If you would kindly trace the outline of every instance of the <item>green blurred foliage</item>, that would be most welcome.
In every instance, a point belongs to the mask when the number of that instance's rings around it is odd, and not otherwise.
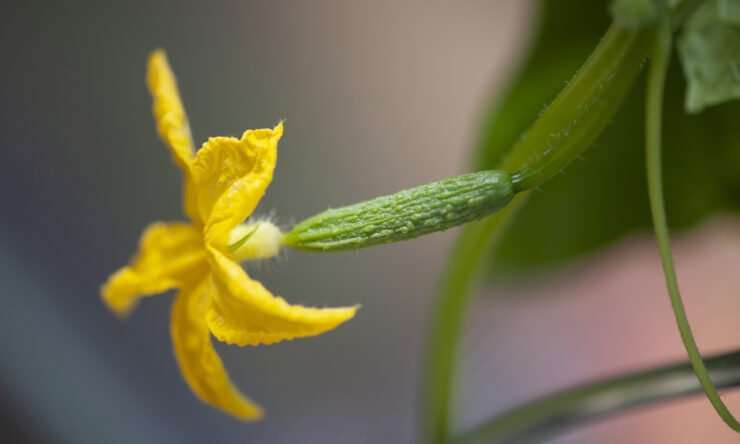
[[[612,0],[609,7],[612,15],[618,22],[624,26],[631,27],[640,27],[654,24],[667,11],[669,6],[667,0]]]
[[[507,233],[493,261],[495,273],[517,274],[548,269],[603,247],[630,232],[651,228],[644,165],[644,78],[640,77],[615,116],[613,123],[582,156],[559,175],[535,191]],[[688,115],[682,106],[686,86],[680,65],[674,56],[668,75],[664,116],[664,173],[665,195],[669,222],[672,228],[685,228],[696,224],[709,214],[722,209],[737,209],[740,202],[740,130],[737,124],[740,113],[740,103],[732,102],[713,107],[698,115]],[[528,58],[503,97],[495,98],[483,124],[481,141],[475,160],[474,169],[495,168],[547,103],[551,102],[585,60],[609,25],[608,3],[585,0],[543,0],[541,4],[541,21]]]
[[[687,22],[678,40],[678,48],[685,74],[689,80],[685,106],[688,112],[695,113],[703,111],[705,107],[734,99],[740,98],[740,0],[711,0],[700,7]]]

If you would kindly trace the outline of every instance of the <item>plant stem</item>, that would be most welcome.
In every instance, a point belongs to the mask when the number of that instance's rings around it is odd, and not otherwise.
[[[507,171],[518,171],[540,158],[540,165],[519,175],[519,186],[522,190],[543,182],[559,171],[594,141],[611,118],[636,78],[641,64],[648,52],[653,30],[629,30],[613,23],[583,66],[502,162],[498,168]],[[507,226],[527,199],[527,193],[517,195],[511,204],[502,211],[478,223],[469,224],[461,231],[442,279],[439,296],[432,317],[427,353],[428,359],[423,408],[422,438],[424,442],[437,443],[445,442],[449,438],[450,402],[463,320],[471,293],[484,257],[490,255],[496,240],[502,236]]]
[[[548,134],[542,133],[528,138],[545,144],[547,148],[532,162],[512,176],[515,191],[519,192],[541,185],[559,173],[588,147],[578,138],[593,139],[592,133],[599,135],[621,103],[621,99],[632,84],[633,77],[623,71],[627,68],[633,68],[643,60],[647,53],[640,51],[634,51],[634,47],[645,41],[632,44],[630,40],[637,40],[650,33],[643,28],[627,28],[613,25],[604,36],[599,46],[600,52],[597,58],[597,51],[589,58],[579,72],[587,75],[577,75],[570,83],[571,88],[566,88],[545,112],[553,114],[546,118],[551,124],[556,122],[556,118],[560,118],[559,131]],[[672,27],[677,28],[702,4],[708,0],[684,0],[672,11],[668,18]],[[529,131],[553,128],[541,125],[535,126]],[[576,133],[580,137],[568,137],[571,131]],[[628,59],[637,57],[637,62]],[[572,105],[578,103],[577,108]]]
[[[422,425],[424,436],[423,442],[438,443],[445,442],[448,436],[448,425],[455,366],[464,316],[472,290],[482,264],[481,258],[492,250],[510,222],[527,199],[528,193],[517,195],[508,207],[483,221],[469,224],[464,227],[458,237],[450,257],[458,259],[449,261],[440,288],[440,296],[437,301],[428,343],[425,381]]]
[[[664,86],[671,48],[671,28],[668,20],[664,20],[654,46],[653,55],[649,73],[646,101],[646,154],[648,187],[653,223],[662,261],[668,292],[681,337],[693,368],[701,386],[720,417],[734,430],[740,432],[740,424],[731,414],[721,399],[709,376],[691,331],[679,290],[670,247],[668,228],[663,199],[661,155],[661,127]]]
[[[539,145],[536,149],[515,150],[509,158],[520,166],[527,166],[511,176],[515,191],[519,192],[541,185],[559,173],[582,153],[601,132],[611,119],[634,82],[649,48],[651,30],[630,29],[614,24],[607,31],[598,46],[575,76],[527,133],[524,140],[518,145]],[[538,153],[535,158],[532,152]]]
[[[469,444],[507,442],[531,442],[546,438],[582,423],[594,420],[629,409],[702,392],[702,388],[697,382],[691,364],[687,362],[677,365],[662,367],[573,388],[540,398],[498,415],[453,440],[453,444]],[[707,365],[718,385],[724,388],[740,387],[740,350],[707,359]]]

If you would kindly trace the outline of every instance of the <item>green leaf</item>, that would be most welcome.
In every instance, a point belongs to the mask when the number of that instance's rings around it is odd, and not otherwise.
[[[535,271],[553,267],[598,249],[635,230],[648,230],[651,226],[645,179],[644,150],[644,81],[639,81],[626,98],[611,125],[583,155],[583,161],[577,161],[536,191],[511,225],[500,245],[492,269],[498,274]],[[736,101],[709,108],[702,115],[687,115],[683,109],[683,97],[686,86],[679,63],[672,63],[666,87],[664,157],[665,195],[669,222],[672,228],[690,227],[717,210],[740,208],[740,135],[736,123],[740,108]],[[610,22],[606,2],[548,0],[543,2],[544,18],[532,52],[521,73],[502,100],[494,100],[489,117],[484,123],[475,169],[492,168],[534,119],[543,106],[553,99],[591,51]]]
[[[740,98],[740,0],[711,0],[700,7],[689,19],[683,28],[678,43],[679,53],[688,82],[685,105],[687,111],[691,113],[699,113],[707,107],[730,100]]]

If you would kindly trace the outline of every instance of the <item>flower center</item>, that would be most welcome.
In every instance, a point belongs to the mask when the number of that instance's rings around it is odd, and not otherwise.
[[[260,259],[269,258],[277,255],[283,243],[283,239],[284,235],[278,227],[269,221],[254,221],[240,224],[231,231],[229,241],[227,244],[227,251],[235,261],[239,262],[252,259]]]

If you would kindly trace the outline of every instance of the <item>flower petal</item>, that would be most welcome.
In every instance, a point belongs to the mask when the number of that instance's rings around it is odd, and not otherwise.
[[[129,266],[123,267],[114,273],[101,288],[101,295],[107,306],[118,315],[125,316],[133,309],[141,296],[159,293],[171,288],[180,286],[195,278],[204,276],[208,269],[201,234],[191,225],[183,223],[171,223],[155,222],[147,227],[140,240],[138,253]]]
[[[157,125],[157,129],[160,136],[172,153],[174,162],[182,169],[184,176],[184,206],[186,214],[196,223],[200,223],[190,170],[194,155],[194,151],[189,123],[179,95],[176,79],[170,67],[165,51],[158,48],[149,55],[148,66],[147,83],[153,99],[153,112]]]
[[[194,152],[189,124],[180,97],[175,76],[170,67],[165,51],[158,49],[151,53],[148,60],[147,84],[154,100],[153,105],[153,112],[157,125],[157,129],[161,138],[171,150],[174,160],[183,170],[187,170],[192,162],[194,156]]]
[[[277,153],[277,144],[283,132],[282,123],[274,129],[249,130],[244,133],[241,140],[224,137],[210,138],[198,152],[192,167],[193,178],[197,189],[197,198],[200,216],[205,223],[204,232],[205,243],[223,249],[229,238],[229,232],[253,212],[272,179]]]
[[[353,317],[358,307],[334,308],[312,308],[288,304],[284,299],[274,296],[257,281],[251,280],[241,266],[216,249],[209,247],[209,261],[212,266],[214,285],[211,295],[211,303],[205,312],[209,328],[216,338],[229,344],[246,345],[269,344],[298,337],[313,336],[332,329]]]
[[[243,420],[257,420],[263,415],[260,407],[248,399],[238,391],[230,380],[222,362],[212,346],[209,331],[204,318],[204,313],[208,300],[205,289],[212,284],[208,278],[195,285],[185,287],[175,299],[172,310],[171,332],[175,354],[184,378],[194,393],[205,402]]]

